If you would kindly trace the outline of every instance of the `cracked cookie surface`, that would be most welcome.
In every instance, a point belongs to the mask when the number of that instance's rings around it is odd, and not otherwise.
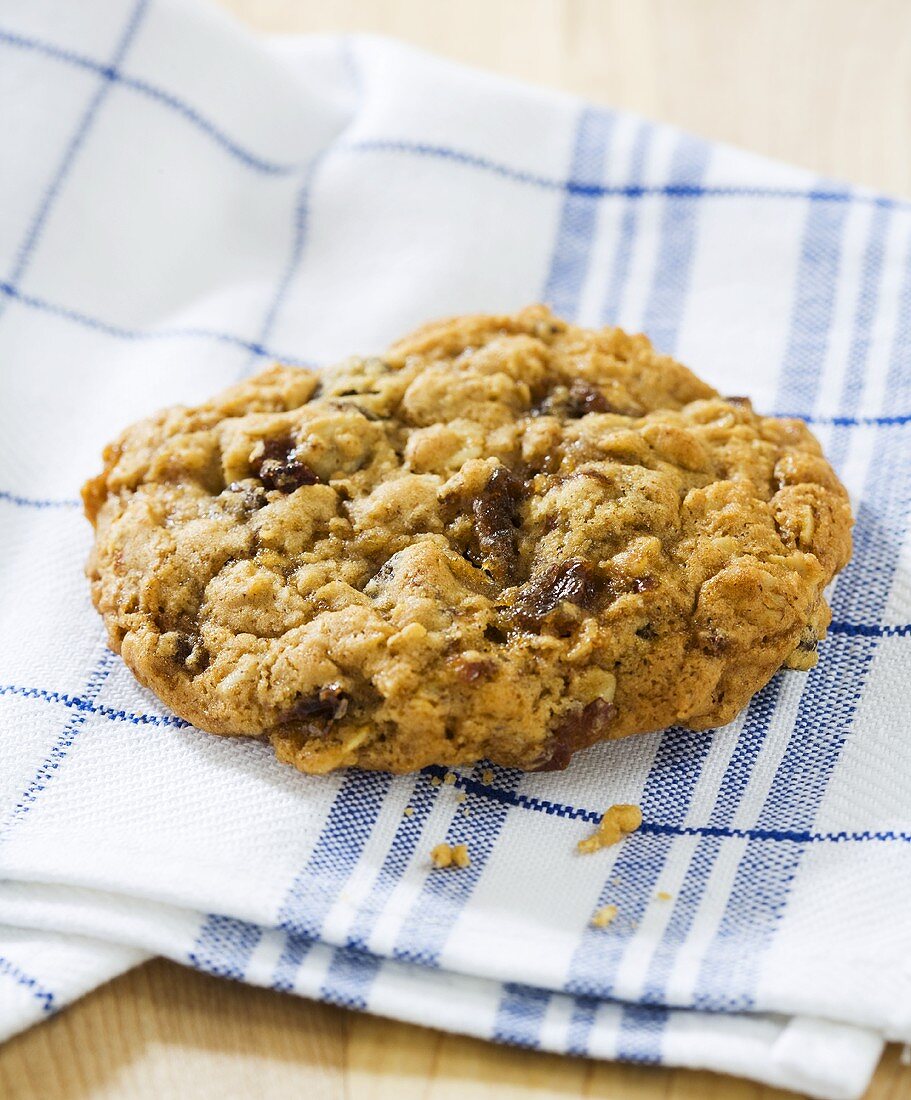
[[[268,737],[280,758],[312,773],[349,765],[400,772],[485,759],[525,769],[557,768],[593,742],[677,724],[702,729],[730,721],[782,664],[808,669],[831,617],[822,590],[849,558],[851,517],[846,493],[803,422],[759,417],[745,398],[725,398],[638,335],[569,326],[538,305],[511,316],[470,316],[429,324],[393,346],[383,358],[353,359],[317,374],[276,365],[198,408],[171,408],[131,427],[105,451],[105,469],[82,490],[97,537],[88,567],[94,603],[106,621],[110,641],[137,677],[180,716],[212,733]]]

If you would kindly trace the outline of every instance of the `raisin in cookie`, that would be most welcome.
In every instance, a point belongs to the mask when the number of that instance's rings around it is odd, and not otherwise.
[[[846,493],[803,422],[759,417],[744,398],[726,399],[640,336],[574,327],[536,306],[512,316],[469,316],[427,325],[378,358],[354,359],[319,373],[276,366],[197,408],[171,408],[131,427],[105,453],[105,469],[82,492],[97,538],[88,568],[94,600],[116,649],[139,679],[180,715],[212,733],[269,737],[279,757],[310,773],[351,765],[402,772],[433,763],[452,765],[483,759],[526,769],[563,768],[574,752],[597,741],[679,724],[698,729],[729,722],[781,665],[808,669],[831,617],[822,590],[849,558],[851,517]]]

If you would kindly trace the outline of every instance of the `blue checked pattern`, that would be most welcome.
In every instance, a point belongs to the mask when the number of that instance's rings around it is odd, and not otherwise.
[[[749,1061],[801,1012],[847,1025],[847,1047],[869,1035],[911,1035],[907,934],[857,960],[857,925],[840,917],[845,881],[864,891],[868,932],[905,897],[911,854],[909,707],[904,686],[911,626],[907,547],[911,493],[911,210],[909,204],[807,176],[617,113],[500,89],[484,102],[491,133],[461,131],[438,104],[477,93],[473,75],[438,76],[423,58],[386,43],[323,40],[303,46],[294,76],[251,46],[250,71],[277,73],[256,125],[186,68],[151,67],[148,43],[166,20],[244,80],[233,37],[163,1],[98,0],[90,41],[64,42],[0,4],[0,58],[91,91],[41,179],[16,152],[29,187],[15,194],[0,240],[0,352],[19,365],[0,416],[0,597],[15,609],[24,594],[40,608],[28,639],[0,641],[0,721],[11,734],[0,743],[0,873],[7,880],[64,882],[175,907],[171,924],[125,915],[99,893],[97,929],[214,974],[531,1047],[644,1062],[685,1062],[686,1037],[706,1029],[704,1063],[786,1083],[785,1071]],[[271,359],[311,366],[385,341],[428,316],[481,307],[509,309],[537,297],[582,323],[619,323],[649,332],[659,349],[688,358],[727,392],[765,392],[766,406],[813,422],[853,493],[857,520],[855,557],[832,590],[834,621],[818,667],[809,674],[779,673],[727,731],[675,731],[593,749],[564,776],[531,776],[481,765],[449,777],[437,767],[413,778],[361,773],[325,778],[291,775],[258,746],[206,737],[157,705],[103,646],[79,576],[87,542],[75,492],[114,425],[171,400],[203,396]],[[201,208],[180,209],[162,226],[154,181],[131,197],[130,264],[145,264],[148,300],[123,302],[113,273],[64,247],[67,232],[124,161],[175,150],[209,180],[217,221]],[[16,990],[9,1028],[56,1008],[85,987],[40,971],[40,959],[0,937],[0,989]],[[0,921],[92,935],[97,928],[35,890],[5,896],[0,887]],[[640,803],[646,823],[621,847],[582,862],[571,853],[608,803]],[[48,412],[76,456],[66,469],[21,429],[78,370],[81,383]],[[752,346],[751,301],[789,288],[777,331],[757,334],[767,351],[756,361],[737,349]],[[469,844],[472,866],[456,874],[432,873],[426,853],[439,840]],[[715,266],[736,266],[743,284],[732,317],[712,311]],[[186,309],[160,312],[155,288],[181,279],[191,273]],[[254,237],[250,281],[225,293],[223,272]],[[182,235],[212,222],[211,255],[185,256]],[[588,925],[593,909],[615,903],[621,915],[608,932]],[[711,1036],[724,1034],[728,1055],[711,1055]],[[40,565],[54,545],[53,586]]]
[[[28,225],[24,236],[16,252],[14,262],[4,283],[8,297],[14,297],[31,259],[54,203],[65,184],[73,163],[80,153],[97,115],[110,91],[110,85],[139,28],[147,6],[147,0],[137,0],[107,64],[96,67],[100,80],[70,140],[66,145],[59,163]],[[6,302],[0,301],[0,316]]]

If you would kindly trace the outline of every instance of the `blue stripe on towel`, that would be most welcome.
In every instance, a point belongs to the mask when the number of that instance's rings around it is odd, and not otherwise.
[[[808,674],[791,737],[758,820],[758,828],[810,829],[849,734],[878,643],[878,638],[834,633],[826,643],[824,659]],[[782,920],[804,848],[799,845],[780,848],[748,843],[738,869],[724,914],[703,961],[693,1001],[697,1007],[735,1010],[755,1007],[760,966]],[[880,622],[883,616],[907,529],[911,500],[911,466],[904,460],[907,450],[906,430],[888,433],[871,464],[856,519],[854,556],[840,578],[831,600],[835,616]]]
[[[505,983],[494,1022],[492,1038],[496,1041],[533,1049],[540,1045],[540,1033],[552,996],[549,990],[512,983]]]
[[[596,231],[598,208],[598,198],[585,193],[569,194],[562,206],[558,236],[561,245],[555,251],[543,297],[557,315],[572,320],[577,316],[582,290],[588,273],[592,242]],[[614,114],[592,108],[582,110],[577,129],[571,169],[572,178],[587,183],[598,183],[603,176],[606,155],[616,122]]]
[[[675,350],[686,304],[698,236],[698,220],[703,205],[696,195],[673,202],[665,202],[660,231],[660,243],[651,290],[641,326],[658,350],[670,354]],[[670,168],[670,180],[673,185],[698,187],[704,178],[710,160],[711,145],[693,138],[681,137],[674,152]]]
[[[670,836],[643,835],[630,840],[618,856],[609,879],[602,889],[597,905],[618,904],[623,922],[612,926],[610,938],[591,927],[584,929],[570,967],[566,990],[581,995],[610,996],[622,958],[675,843]],[[666,205],[662,213],[656,262],[643,322],[660,350],[674,352],[684,311],[698,234],[697,199]],[[664,733],[640,799],[644,816],[660,813],[681,825],[710,747],[709,735],[673,730]],[[699,187],[709,164],[710,147],[695,139],[681,136],[673,153],[669,170],[671,186]],[[636,1058],[660,1058],[661,1028],[658,1022],[643,1031],[634,1009],[625,1010],[620,1027],[632,1051],[632,1034],[640,1035]],[[576,1042],[584,1043],[580,1025],[576,1027]]]
[[[617,242],[611,262],[605,298],[602,309],[602,320],[604,324],[618,325],[622,307],[623,295],[628,283],[639,218],[639,202],[627,196],[624,201]],[[641,186],[647,156],[654,134],[654,126],[640,121],[630,157],[629,176],[630,186]]]
[[[810,202],[807,207],[807,216],[796,280],[789,339],[779,380],[777,406],[782,409],[803,408],[810,412],[815,411],[825,357],[831,335],[831,324],[835,306],[842,251],[842,236],[849,212],[849,205],[829,205]]]
[[[111,89],[113,77],[135,38],[148,6],[148,0],[136,0],[107,65],[99,70],[100,81],[67,144],[61,158],[20,243],[13,266],[5,280],[11,287],[17,287],[25,273],[52,209],[89,134],[101,108]],[[6,303],[4,298],[0,303],[0,315]]]

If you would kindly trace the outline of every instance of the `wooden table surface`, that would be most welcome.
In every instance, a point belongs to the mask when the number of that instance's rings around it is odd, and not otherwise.
[[[245,0],[221,0],[241,18],[267,32],[368,31],[389,34],[463,61],[578,93],[848,180],[911,196],[911,4],[906,0]],[[514,1050],[373,1018],[283,995],[222,982],[158,959],[119,979],[69,1010],[0,1047],[0,1098],[137,1098],[147,1100],[301,1096],[305,1100],[464,1100],[523,1100],[566,1097],[767,1100],[792,1095],[712,1074],[597,1063]],[[901,1066],[893,1046],[882,1063],[866,1100],[911,1100],[911,1069]]]

